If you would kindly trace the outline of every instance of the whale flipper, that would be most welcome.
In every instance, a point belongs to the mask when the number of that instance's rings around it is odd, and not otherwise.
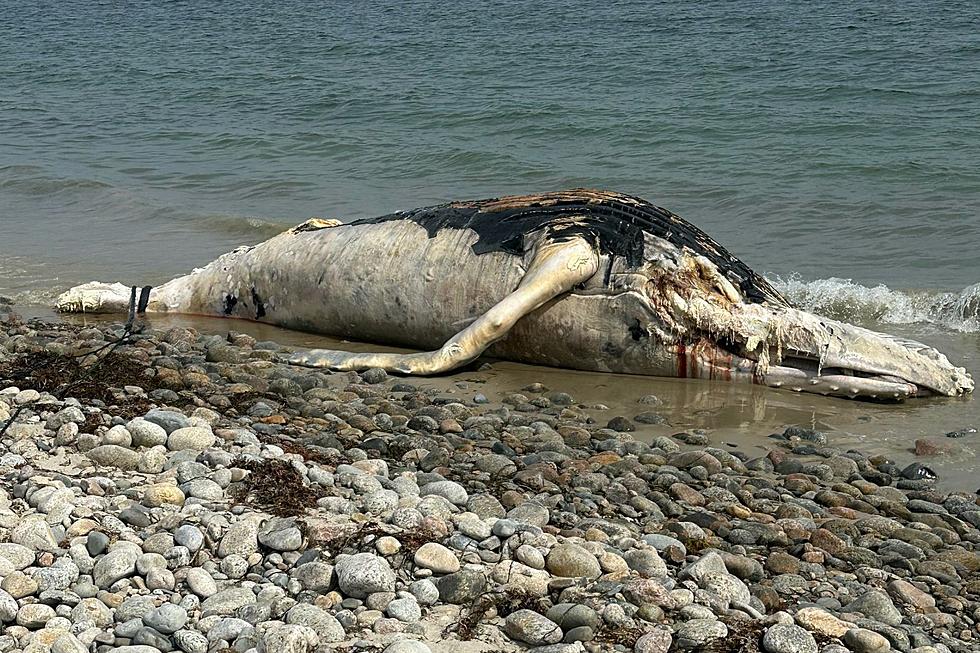
[[[545,241],[539,245],[524,276],[516,289],[461,331],[453,336],[439,350],[409,354],[381,353],[357,353],[335,350],[314,349],[296,353],[288,359],[291,364],[313,367],[324,367],[341,371],[356,371],[375,368],[403,374],[426,375],[442,373],[459,367],[475,359],[494,343],[505,336],[518,320],[595,275],[599,265],[599,257],[594,245],[580,235],[565,239]]]

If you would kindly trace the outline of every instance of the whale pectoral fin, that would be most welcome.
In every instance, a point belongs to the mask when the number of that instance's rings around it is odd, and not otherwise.
[[[567,239],[544,242],[538,247],[525,275],[515,290],[467,327],[452,337],[438,350],[413,354],[373,353],[357,353],[316,349],[297,353],[289,359],[290,363],[307,366],[328,368],[344,371],[380,368],[390,372],[418,375],[436,374],[453,369],[475,359],[491,345],[505,336],[517,321],[549,301],[586,281],[595,274],[598,268],[598,255],[593,245],[580,236]]]

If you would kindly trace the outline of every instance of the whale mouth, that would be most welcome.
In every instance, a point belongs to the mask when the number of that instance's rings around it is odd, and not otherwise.
[[[899,401],[909,398],[935,395],[953,397],[974,391],[975,383],[964,368],[953,365],[942,353],[927,345],[866,329],[777,303],[748,303],[713,280],[717,273],[701,263],[684,283],[677,283],[676,276],[650,295],[663,337],[674,340],[678,349],[678,375],[708,378],[740,378],[771,387],[847,398],[880,401]]]
[[[942,353],[927,345],[821,317],[798,309],[760,305],[742,305],[746,313],[768,313],[770,338],[766,350],[757,357],[756,376],[758,382],[771,387],[851,398],[890,401],[900,401],[908,397],[947,396],[952,397],[972,392],[976,384],[964,368],[955,366]]]

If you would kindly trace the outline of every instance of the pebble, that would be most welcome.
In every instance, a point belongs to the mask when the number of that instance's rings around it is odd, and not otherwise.
[[[29,566],[34,563],[36,557],[35,550],[25,545],[11,542],[0,543],[0,558],[7,563],[14,569],[21,570]]]
[[[847,630],[842,640],[853,653],[885,653],[891,650],[891,646],[887,638],[873,631],[859,628]]]
[[[485,591],[487,584],[487,577],[483,572],[471,569],[462,569],[461,571],[444,576],[438,579],[437,583],[439,598],[445,603],[457,605],[466,605],[472,602]]]
[[[303,540],[302,533],[293,519],[271,519],[264,524],[258,534],[258,542],[267,548],[277,551],[295,551],[302,547]]]
[[[145,420],[161,427],[169,434],[178,429],[189,427],[191,424],[189,419],[181,413],[175,411],[154,409],[148,412],[144,417]]]
[[[403,639],[390,643],[383,651],[383,653],[432,653],[431,648],[423,642],[417,640]]]
[[[763,649],[768,653],[818,653],[818,648],[816,642],[811,634],[799,626],[781,623],[769,627],[765,632],[762,642]]]
[[[184,608],[171,603],[165,603],[160,606],[147,612],[142,618],[144,624],[165,635],[169,635],[183,628],[187,622],[188,616],[187,612]]]
[[[531,610],[521,609],[507,615],[504,621],[504,630],[511,638],[528,644],[532,646],[538,646],[557,643],[561,641],[563,636],[561,628],[551,620]]]
[[[147,507],[157,507],[168,504],[179,506],[183,505],[185,498],[184,494],[177,486],[167,483],[161,483],[150,486],[145,490],[143,502]]]
[[[358,554],[338,557],[334,569],[339,587],[342,592],[355,598],[363,598],[374,592],[393,592],[395,588],[395,575],[388,562],[383,558],[371,553],[360,553]]]
[[[167,449],[171,451],[203,451],[213,446],[216,439],[210,428],[197,426],[191,426],[174,430],[169,434],[166,444]]]
[[[221,539],[217,549],[218,556],[223,558],[228,556],[235,555],[246,557],[258,551],[258,536],[259,524],[257,520],[245,518],[239,520],[230,526]]]
[[[385,611],[390,617],[406,623],[413,623],[417,622],[421,619],[422,613],[418,601],[414,598],[403,598],[391,601],[386,608]]]
[[[658,628],[649,631],[639,637],[634,646],[634,653],[667,653],[669,650],[673,641],[671,632],[665,628]]]
[[[795,615],[795,619],[798,624],[808,630],[830,638],[841,638],[853,625],[838,618],[825,610],[815,607],[803,607]]]
[[[112,584],[121,579],[133,575],[136,571],[136,562],[140,552],[131,546],[112,550],[97,561],[93,569],[93,580],[96,586],[103,589],[108,589]]]
[[[22,606],[16,613],[16,621],[17,625],[32,629],[37,629],[42,627],[57,615],[51,606],[35,603]]]
[[[844,607],[845,612],[855,612],[860,613],[873,620],[892,626],[897,626],[902,623],[902,614],[894,605],[886,593],[876,590],[870,590]]]
[[[452,551],[443,545],[433,542],[429,542],[422,545],[416,552],[414,556],[414,560],[415,564],[439,574],[447,574],[457,572],[460,568],[460,564],[458,559]]]
[[[31,515],[19,520],[10,535],[11,542],[35,552],[46,551],[58,551],[58,543],[50,526],[42,516]]]
[[[249,588],[241,587],[230,587],[223,589],[207,598],[201,604],[201,608],[203,616],[216,615],[228,615],[234,613],[237,609],[255,602],[256,598],[254,593]]]
[[[128,471],[134,471],[139,468],[140,460],[140,455],[136,452],[128,448],[113,444],[104,444],[89,450],[86,454],[90,459],[98,465],[108,467],[114,467]]]
[[[563,543],[552,548],[547,557],[546,561],[547,569],[556,576],[571,577],[598,578],[602,572],[598,561],[595,556],[583,547],[573,543]]]
[[[32,396],[0,453],[7,480],[0,497],[0,589],[1,651],[200,653],[216,650],[318,653],[346,641],[355,649],[432,653],[417,637],[443,632],[446,623],[481,602],[497,602],[474,628],[495,650],[534,645],[537,653],[581,653],[602,649],[618,631],[632,638],[612,647],[621,653],[723,648],[739,619],[754,619],[755,644],[768,653],[843,653],[839,640],[858,653],[967,651],[976,648],[980,509],[973,494],[937,488],[928,467],[832,449],[823,433],[789,427],[760,459],[724,449],[711,431],[687,431],[639,442],[627,434],[638,424],[667,424],[658,412],[595,417],[602,405],[575,406],[572,397],[532,383],[497,404],[475,391],[473,379],[451,381],[438,393],[416,383],[390,382],[382,370],[334,375],[282,366],[278,346],[235,333],[209,337],[178,326],[162,332],[149,327],[121,351],[157,371],[143,386],[125,385],[118,405]],[[286,460],[268,498],[256,491],[265,465]],[[277,515],[278,489],[313,493]],[[158,407],[129,420],[124,395]],[[0,415],[9,414],[21,389],[0,389]],[[42,340],[28,324],[15,337],[20,349]],[[10,327],[0,324],[0,360],[6,360]],[[57,330],[56,350],[71,342],[71,327]],[[110,336],[90,327],[85,338],[106,342]]]
[[[132,442],[132,446],[149,448],[166,444],[168,435],[166,430],[161,426],[143,418],[136,418],[126,424],[126,428],[131,437]]]
[[[636,572],[641,576],[647,578],[666,578],[668,574],[666,564],[654,548],[645,548],[641,549],[637,548],[627,552],[623,557],[630,569]]]
[[[703,647],[711,642],[728,636],[728,629],[725,624],[714,619],[702,618],[695,618],[683,623],[677,630],[675,634],[677,646],[682,649],[697,649]]]
[[[190,552],[198,552],[204,545],[204,536],[198,527],[190,524],[183,524],[174,531],[174,542],[178,545],[186,547]]]
[[[5,623],[9,623],[15,620],[19,607],[16,599],[3,589],[0,589],[0,622]]]
[[[315,605],[300,603],[291,608],[286,615],[287,623],[300,625],[310,628],[317,634],[318,640],[322,643],[334,643],[342,641],[346,638],[345,630],[338,620],[332,615]]]
[[[461,506],[465,506],[469,497],[468,493],[463,486],[456,482],[447,480],[429,483],[420,488],[420,496],[427,496],[431,495],[440,496],[446,499],[453,504]]]

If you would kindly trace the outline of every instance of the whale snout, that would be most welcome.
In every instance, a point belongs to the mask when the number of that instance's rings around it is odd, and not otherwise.
[[[952,397],[972,392],[976,385],[965,368],[953,365],[946,356],[928,345],[825,318],[794,309],[783,309],[777,343],[780,350],[779,360],[761,373],[764,383],[778,387],[787,387],[849,397],[890,400],[899,400],[909,397],[937,395]]]

